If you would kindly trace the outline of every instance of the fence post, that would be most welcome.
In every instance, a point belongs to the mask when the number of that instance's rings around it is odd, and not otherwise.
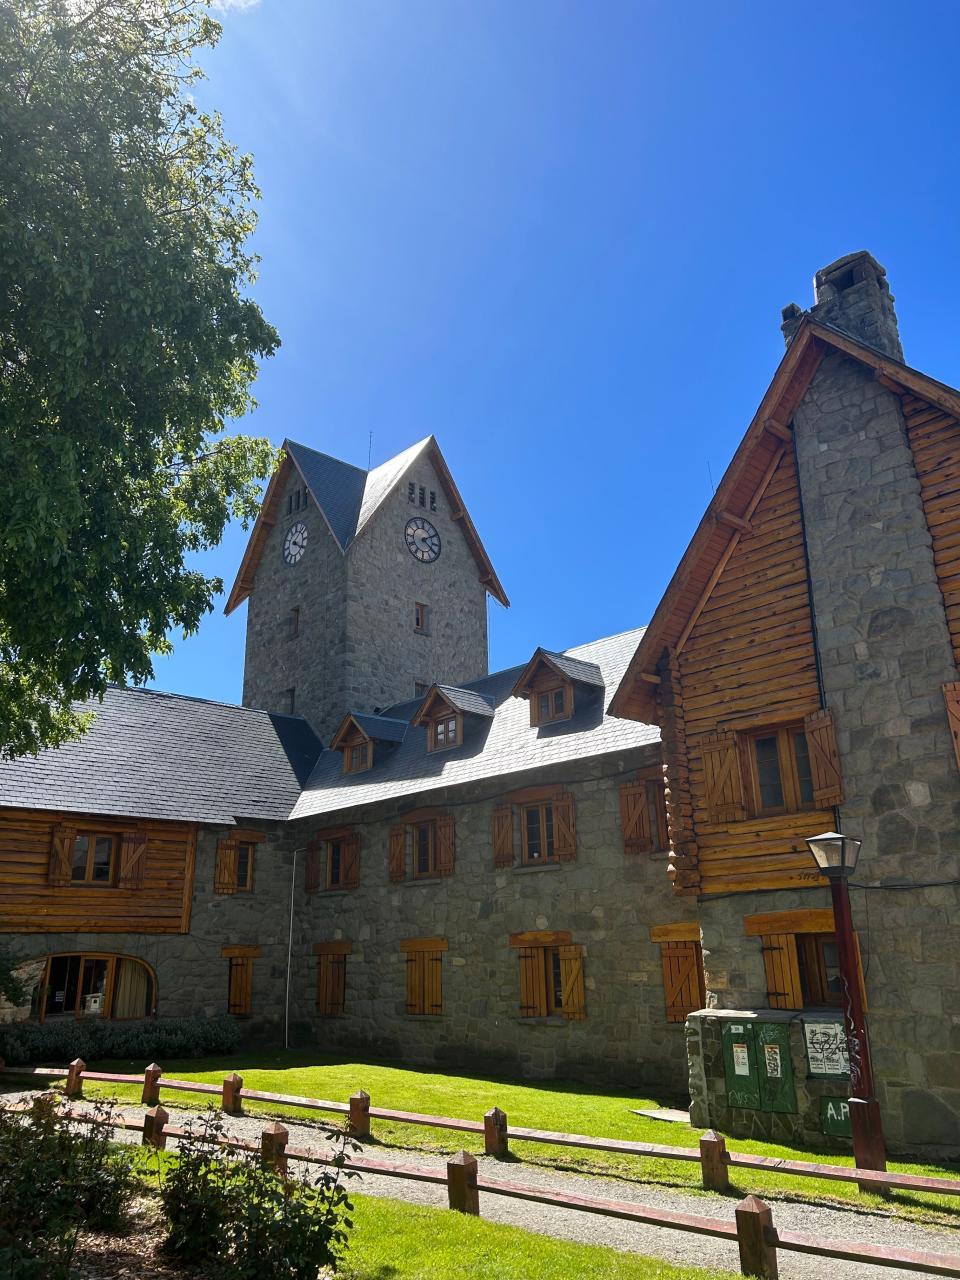
[[[224,1078],[222,1089],[222,1110],[228,1115],[240,1115],[242,1111],[241,1095],[243,1083],[242,1077],[234,1072]]]
[[[142,1145],[150,1145],[158,1149],[165,1149],[166,1139],[164,1128],[169,1119],[168,1112],[159,1104],[145,1111],[141,1141]]]
[[[359,1139],[370,1138],[370,1097],[365,1091],[359,1090],[349,1097],[349,1130],[352,1137]]]
[[[503,1111],[495,1107],[484,1114],[484,1138],[485,1154],[504,1159],[509,1154],[507,1116]]]
[[[144,1080],[141,1101],[144,1106],[150,1107],[159,1104],[160,1098],[160,1078],[163,1071],[158,1064],[152,1063],[144,1070]]]
[[[761,1277],[765,1280],[778,1280],[778,1263],[775,1231],[773,1227],[772,1211],[764,1202],[754,1195],[749,1195],[737,1206],[735,1212],[742,1275]]]
[[[701,1164],[702,1187],[706,1190],[725,1192],[729,1190],[729,1172],[726,1160],[726,1149],[724,1136],[710,1129],[702,1135],[699,1141]]]
[[[65,1086],[65,1093],[68,1098],[75,1098],[82,1097],[83,1086],[82,1081],[82,1073],[86,1068],[85,1062],[79,1058],[75,1058],[69,1065]]]
[[[447,1163],[448,1202],[450,1208],[468,1214],[479,1215],[479,1202],[477,1164],[475,1157],[463,1150],[459,1154],[451,1158]]]
[[[287,1157],[285,1149],[289,1135],[287,1128],[278,1122],[273,1122],[265,1127],[261,1136],[261,1158],[265,1167],[271,1168],[280,1175],[285,1175],[287,1171]]]

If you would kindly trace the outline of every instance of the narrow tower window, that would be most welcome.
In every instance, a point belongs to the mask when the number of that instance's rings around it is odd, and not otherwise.
[[[295,712],[295,688],[291,687],[284,691],[284,697],[287,708],[287,714],[293,715]]]

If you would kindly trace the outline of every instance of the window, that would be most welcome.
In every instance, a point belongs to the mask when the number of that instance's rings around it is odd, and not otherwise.
[[[421,698],[425,696],[429,687],[428,683],[421,681],[416,681],[414,686],[415,692],[414,694],[415,698]]]
[[[428,609],[424,603],[417,602],[414,609],[415,619],[415,631],[423,633],[427,632]]]
[[[458,728],[459,716],[453,715],[440,718],[430,722],[430,750],[434,751],[446,749],[457,745],[459,735]]]
[[[426,492],[425,487],[421,485],[418,488],[418,505],[423,509],[426,505]]]
[[[365,771],[372,766],[372,744],[368,741],[362,741],[346,746],[343,751],[344,773],[353,773]]]
[[[429,493],[429,507],[432,512],[436,512],[437,508],[436,501],[436,492],[431,490]]]
[[[218,841],[215,869],[214,892],[220,894],[228,894],[252,892],[255,849],[261,834],[254,832],[237,832]]]
[[[300,607],[293,607],[289,612],[288,629],[289,627],[289,638],[294,639],[299,637],[300,631]]]
[[[650,927],[650,939],[660,945],[664,991],[665,1013],[667,1022],[683,1023],[690,1012],[704,1008],[706,1004],[706,993],[699,925],[694,921]]]
[[[115,1019],[140,1019],[154,1015],[156,1010],[156,984],[152,970],[136,959],[108,954],[72,954],[51,956],[47,959],[44,973],[32,999],[32,1011],[41,1021],[58,1016],[97,1016]]]
[[[352,890],[359,886],[359,858],[360,842],[359,833],[350,827],[341,830],[316,833],[307,851],[305,879],[305,892],[314,893],[322,890]]]
[[[510,794],[494,807],[492,839],[495,869],[513,868],[515,855],[515,826],[519,823],[520,832],[521,866],[535,866],[575,860],[576,854],[575,802],[573,796],[557,787],[543,786],[520,790]]]
[[[532,932],[512,935],[510,941],[519,951],[520,1017],[544,1017],[557,1016],[569,1019],[583,1019],[585,1015],[585,990],[583,966],[583,947],[570,943],[570,935],[565,933]]]
[[[619,789],[621,824],[625,853],[640,853],[669,848],[665,794],[665,785],[662,778],[662,771],[658,768],[647,777],[643,771],[636,780],[622,784]]]
[[[317,958],[317,978],[316,1011],[320,1016],[341,1016],[345,1010],[345,991],[346,957],[352,953],[352,942],[343,940],[318,943],[314,945],[314,953]]]
[[[405,820],[391,828],[389,839],[388,873],[391,880],[397,882],[407,879],[408,865],[412,866],[413,879],[425,879],[453,874],[454,865],[454,816],[435,809],[426,809],[406,815]]]
[[[809,748],[804,731],[799,725],[751,734],[746,740],[749,775],[752,791],[752,808],[757,815],[766,815],[796,811],[814,806],[814,795]]]
[[[400,950],[405,955],[406,978],[406,1013],[413,1015],[435,1016],[442,1013],[442,985],[441,981],[442,955],[447,949],[447,940],[442,938],[409,939],[400,943]]]
[[[821,1006],[840,1006],[842,1002],[842,983],[840,975],[832,909],[826,908],[764,913],[744,918],[745,935],[759,938],[767,985],[768,1001],[771,1008],[794,1009]],[[866,1009],[866,999],[858,938],[854,935],[857,956],[861,999]]]
[[[221,949],[221,957],[228,959],[228,978],[227,1007],[228,1013],[245,1016],[251,1014],[252,1008],[253,960],[263,954],[258,946],[226,946]]]
[[[416,494],[416,486],[414,482],[408,482],[408,500],[411,504],[415,502]]]
[[[295,713],[296,693],[294,686],[284,690],[283,697],[284,704],[286,708],[286,714],[292,715]]]
[[[299,487],[288,494],[287,503],[287,515],[291,514],[295,511],[299,511],[303,507],[307,506],[307,489]]]
[[[523,844],[522,849],[522,863],[528,864],[555,860],[553,803],[527,806],[523,811],[522,818]]]
[[[75,884],[94,885],[109,885],[113,882],[117,842],[115,835],[88,832],[78,832],[73,843],[71,870],[71,882]]]
[[[562,686],[538,694],[536,700],[536,723],[541,724],[548,723],[554,720],[566,718],[568,714],[567,707],[566,688]]]

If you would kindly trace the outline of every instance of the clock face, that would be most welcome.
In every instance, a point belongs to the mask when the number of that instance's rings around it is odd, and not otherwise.
[[[408,550],[415,558],[423,563],[431,563],[439,558],[441,551],[441,542],[439,534],[433,525],[427,520],[421,517],[412,517],[405,526],[405,539]]]
[[[285,562],[290,565],[296,564],[304,556],[308,535],[307,527],[302,522],[298,522],[289,529],[284,539],[283,546],[283,557]]]

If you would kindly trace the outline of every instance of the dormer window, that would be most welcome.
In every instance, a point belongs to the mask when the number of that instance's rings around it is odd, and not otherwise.
[[[345,772],[360,772],[369,768],[372,761],[371,743],[367,742],[362,742],[350,747],[349,752],[349,761],[345,760]]]
[[[362,773],[371,769],[375,762],[375,753],[380,750],[389,751],[395,743],[402,741],[407,725],[404,721],[372,714],[350,713],[344,718],[330,742],[331,750],[341,751],[344,774]]]
[[[530,704],[530,726],[539,727],[567,720],[573,716],[576,707],[583,701],[589,706],[592,699],[595,706],[604,688],[603,675],[596,664],[571,657],[567,655],[538,649],[522,673],[513,690],[513,696],[525,698]]]
[[[427,748],[429,752],[448,750],[463,743],[466,726],[474,718],[479,721],[492,719],[494,714],[493,704],[487,697],[472,690],[435,684],[429,690],[411,724],[425,726],[427,730]]]

